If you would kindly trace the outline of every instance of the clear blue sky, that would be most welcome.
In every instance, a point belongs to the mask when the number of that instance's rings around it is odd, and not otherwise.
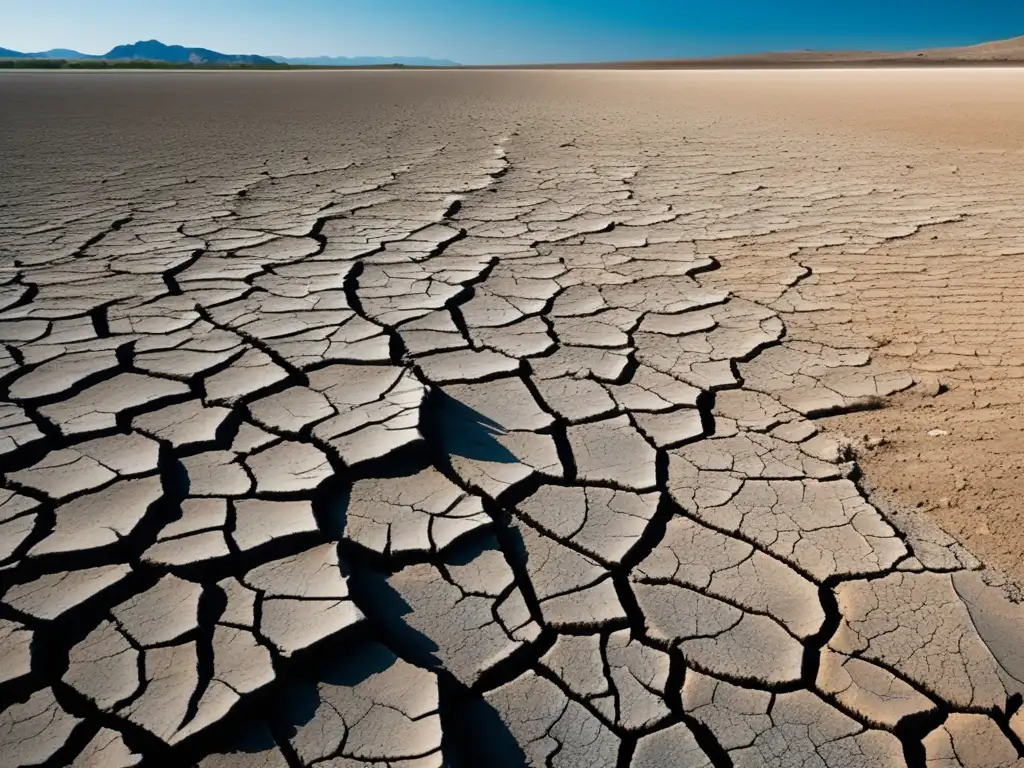
[[[810,48],[875,48],[898,49],[966,44],[1024,34],[1024,0],[0,0],[0,46],[26,51],[63,47],[101,54],[117,44],[155,38],[167,43],[206,47],[228,53],[299,55],[404,55],[454,59],[462,63],[517,63],[695,56]]]

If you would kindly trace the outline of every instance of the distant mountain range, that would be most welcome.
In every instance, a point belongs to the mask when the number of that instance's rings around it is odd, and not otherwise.
[[[92,56],[68,49],[53,49],[48,51],[27,53],[17,51],[0,47],[0,58],[5,58],[28,59],[34,58],[39,59],[56,58],[71,59],[90,59],[101,58],[97,56]]]
[[[46,52],[26,53],[0,47],[0,58],[11,59],[51,58],[50,54],[60,50],[62,54],[59,58],[97,58],[69,50],[59,49],[54,49],[54,52]],[[74,54],[72,57],[65,54]]]
[[[172,63],[216,64],[222,63],[273,64],[272,60],[266,57],[255,55],[226,54],[202,48],[188,48],[177,45],[167,45],[155,40],[149,40],[127,45],[117,46],[100,58],[112,60],[135,60],[162,61]]]
[[[276,63],[332,67],[375,66],[394,64],[410,66],[458,66],[457,62],[419,57],[331,57],[327,56],[291,58],[278,56],[268,57],[250,54],[226,54],[207,49],[164,44],[156,40],[149,40],[127,45],[119,45],[104,54],[96,55],[83,53],[68,49],[55,49],[39,52],[21,52],[0,47],[0,59],[49,59],[129,61],[133,60],[166,62],[176,64],[247,64],[270,65]]]

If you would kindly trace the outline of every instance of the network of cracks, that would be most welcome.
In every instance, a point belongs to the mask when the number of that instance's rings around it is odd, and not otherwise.
[[[58,226],[15,206],[2,214],[13,257],[0,268],[0,681],[0,754],[4,765],[400,768],[511,766],[658,768],[665,766],[1010,766],[1019,762],[1024,666],[1019,641],[1024,613],[970,554],[925,519],[884,514],[861,492],[855,463],[812,417],[871,404],[914,383],[909,374],[870,369],[867,350],[792,339],[778,309],[701,281],[719,268],[715,245],[737,235],[721,206],[711,215],[672,199],[745,171],[705,164],[695,148],[685,189],[676,170],[595,157],[567,143],[535,161],[512,132],[489,140],[325,166],[304,160],[267,162],[234,187],[215,179],[161,181],[95,232],[95,212],[72,211]],[[800,265],[781,292],[809,276]]]

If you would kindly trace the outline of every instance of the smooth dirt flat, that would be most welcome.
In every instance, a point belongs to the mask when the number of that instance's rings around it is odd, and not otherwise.
[[[1024,237],[1019,198],[1024,169],[1024,70],[961,70],[0,73],[0,764],[107,768],[140,765],[373,768],[780,766],[979,768],[1023,764],[1024,625],[1020,472],[1024,467]]]

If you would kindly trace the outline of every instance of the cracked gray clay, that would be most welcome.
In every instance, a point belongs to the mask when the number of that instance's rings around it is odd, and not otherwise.
[[[72,94],[61,76],[0,77],[14,130],[2,139],[0,231],[0,763],[11,766],[265,768],[653,768],[726,766],[997,768],[1021,764],[1024,679],[1019,591],[926,515],[885,508],[867,495],[851,448],[816,417],[882,405],[926,374],[950,374],[987,409],[1018,376],[1020,325],[978,309],[1014,299],[1021,240],[1014,187],[996,172],[1021,171],[1017,155],[959,150],[956,164],[928,143],[875,142],[779,120],[747,85],[741,111],[729,73],[358,73],[151,75],[151,90],[127,93],[133,78],[79,74]],[[142,119],[171,103],[190,104],[190,121]],[[92,134],[76,116],[102,107],[110,131]],[[903,88],[926,73],[885,73]]]

